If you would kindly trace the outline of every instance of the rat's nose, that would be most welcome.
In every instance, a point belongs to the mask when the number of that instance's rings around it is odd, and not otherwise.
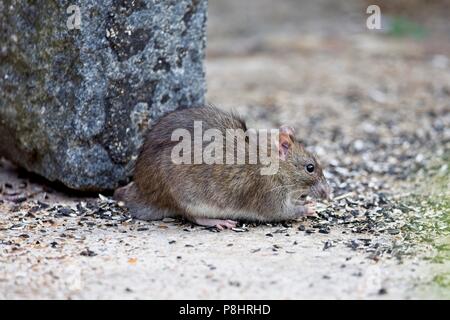
[[[312,190],[316,197],[321,199],[330,200],[330,197],[331,189],[327,182],[325,181],[320,181],[313,186]]]

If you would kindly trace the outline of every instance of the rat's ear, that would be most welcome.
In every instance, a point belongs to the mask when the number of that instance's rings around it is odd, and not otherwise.
[[[295,129],[292,127],[287,125],[283,125],[279,128],[280,134],[286,134],[290,137],[291,141],[292,142],[296,141],[295,134]]]
[[[280,135],[284,133],[289,135],[293,140],[295,132],[295,131],[293,127],[287,125],[283,125],[279,128],[280,134]]]
[[[280,131],[279,138],[279,142],[277,146],[279,155],[279,158],[284,161],[288,158],[287,157],[289,150],[292,146],[292,141],[289,134],[288,133],[284,133]]]

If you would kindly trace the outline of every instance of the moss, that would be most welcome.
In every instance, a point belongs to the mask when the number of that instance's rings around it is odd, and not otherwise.
[[[442,156],[442,158],[438,159],[425,170],[421,174],[425,176],[416,177],[418,181],[427,181],[427,183],[422,185],[416,190],[415,194],[400,200],[408,206],[415,209],[414,214],[411,214],[408,222],[404,228],[407,235],[417,243],[426,244],[430,250],[426,254],[425,259],[435,265],[440,267],[432,268],[435,273],[433,276],[430,289],[438,293],[438,297],[450,297],[450,272],[447,271],[450,264],[450,193],[449,189],[450,181],[450,151]]]
[[[424,38],[427,34],[427,30],[421,25],[407,18],[398,16],[392,18],[388,31],[388,34],[395,37],[412,37],[418,39]]]
[[[433,278],[433,282],[439,286],[445,288],[450,288],[450,272],[445,272],[447,273],[444,273],[437,275]]]
[[[9,49],[4,57],[4,65],[10,67],[14,76],[4,85],[7,89],[4,98],[8,107],[4,111],[0,111],[0,117],[4,117],[6,129],[10,138],[4,147],[6,156],[30,170],[35,171],[41,162],[43,155],[42,149],[46,151],[46,155],[51,154],[51,147],[54,142],[48,138],[49,126],[59,123],[57,110],[61,109],[61,104],[51,91],[55,85],[66,84],[60,88],[60,95],[64,97],[65,104],[64,117],[72,111],[75,100],[73,91],[68,85],[68,81],[77,85],[81,84],[81,78],[73,64],[79,64],[79,47],[75,42],[75,37],[67,32],[64,24],[65,20],[60,17],[66,16],[65,7],[58,1],[51,0],[43,2],[31,1],[17,5],[17,9],[5,12],[6,18],[11,24],[27,31],[18,40],[17,46],[8,41]],[[45,12],[53,12],[53,16],[48,16]],[[47,114],[40,114],[44,108]],[[14,109],[14,113],[7,112]],[[29,43],[35,44],[32,48]]]
[[[407,225],[405,223],[404,231],[413,238],[419,238],[423,242],[433,244],[437,247],[435,248],[441,247],[441,245],[436,244],[436,238],[447,238],[450,233],[450,199],[448,195],[415,195],[401,200],[401,201],[409,206],[416,208],[416,214],[410,215]]]

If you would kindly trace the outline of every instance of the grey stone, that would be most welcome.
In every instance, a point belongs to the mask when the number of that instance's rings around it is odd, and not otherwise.
[[[129,177],[146,129],[163,114],[180,107],[194,107],[204,104],[205,83],[203,66],[207,0],[72,0],[27,1],[0,0],[0,154],[31,171],[75,189],[97,191],[115,188]],[[76,22],[73,10],[68,12],[69,5],[77,5],[81,13],[80,28],[68,29]]]

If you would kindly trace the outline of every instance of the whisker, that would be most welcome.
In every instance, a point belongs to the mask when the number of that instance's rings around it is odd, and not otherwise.
[[[280,188],[286,187],[290,187],[295,185],[296,184],[292,184],[288,185],[283,185],[275,187],[265,193],[268,193]]]

